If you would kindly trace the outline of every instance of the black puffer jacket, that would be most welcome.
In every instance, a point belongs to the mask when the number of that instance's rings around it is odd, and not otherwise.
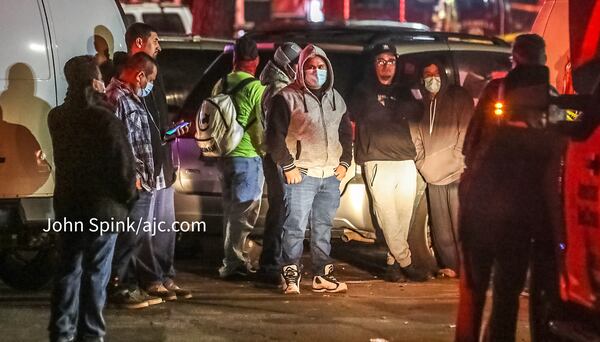
[[[423,112],[423,104],[413,97],[409,87],[394,83],[388,86],[380,84],[373,75],[370,80],[356,89],[350,103],[351,118],[356,124],[355,159],[358,165],[369,161],[395,161],[412,160],[415,156],[415,148],[410,134],[409,121],[419,121]]]
[[[115,116],[107,104],[103,102],[99,94],[94,94],[94,101],[86,100],[84,96],[67,96],[65,103],[51,110],[48,117],[48,123],[53,144],[56,173],[54,200],[54,207],[57,219],[62,218],[87,221],[92,218],[105,219],[105,220],[126,218],[128,208],[135,196],[135,171],[132,151],[127,139],[123,125]]]

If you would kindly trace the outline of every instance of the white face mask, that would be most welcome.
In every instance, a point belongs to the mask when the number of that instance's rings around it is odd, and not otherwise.
[[[431,93],[435,94],[438,93],[441,87],[441,79],[438,75],[433,77],[428,77],[424,78],[424,85],[427,90]]]

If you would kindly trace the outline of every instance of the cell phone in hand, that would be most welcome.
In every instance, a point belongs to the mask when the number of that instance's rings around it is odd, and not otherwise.
[[[174,139],[176,136],[177,131],[182,128],[186,127],[190,125],[190,122],[185,122],[185,121],[178,124],[174,127],[166,131],[163,138],[166,141]]]

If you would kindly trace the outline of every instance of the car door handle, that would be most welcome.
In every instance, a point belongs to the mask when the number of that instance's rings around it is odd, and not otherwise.
[[[4,157],[0,157],[0,163],[5,163],[6,162],[6,158]]]

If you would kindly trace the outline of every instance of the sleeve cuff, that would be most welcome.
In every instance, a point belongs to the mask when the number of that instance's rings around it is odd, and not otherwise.
[[[338,164],[343,166],[348,170],[350,165],[346,162],[344,161],[342,161]]]
[[[292,170],[296,168],[295,164],[292,162],[293,163],[283,166],[282,167],[282,168],[284,172]]]

